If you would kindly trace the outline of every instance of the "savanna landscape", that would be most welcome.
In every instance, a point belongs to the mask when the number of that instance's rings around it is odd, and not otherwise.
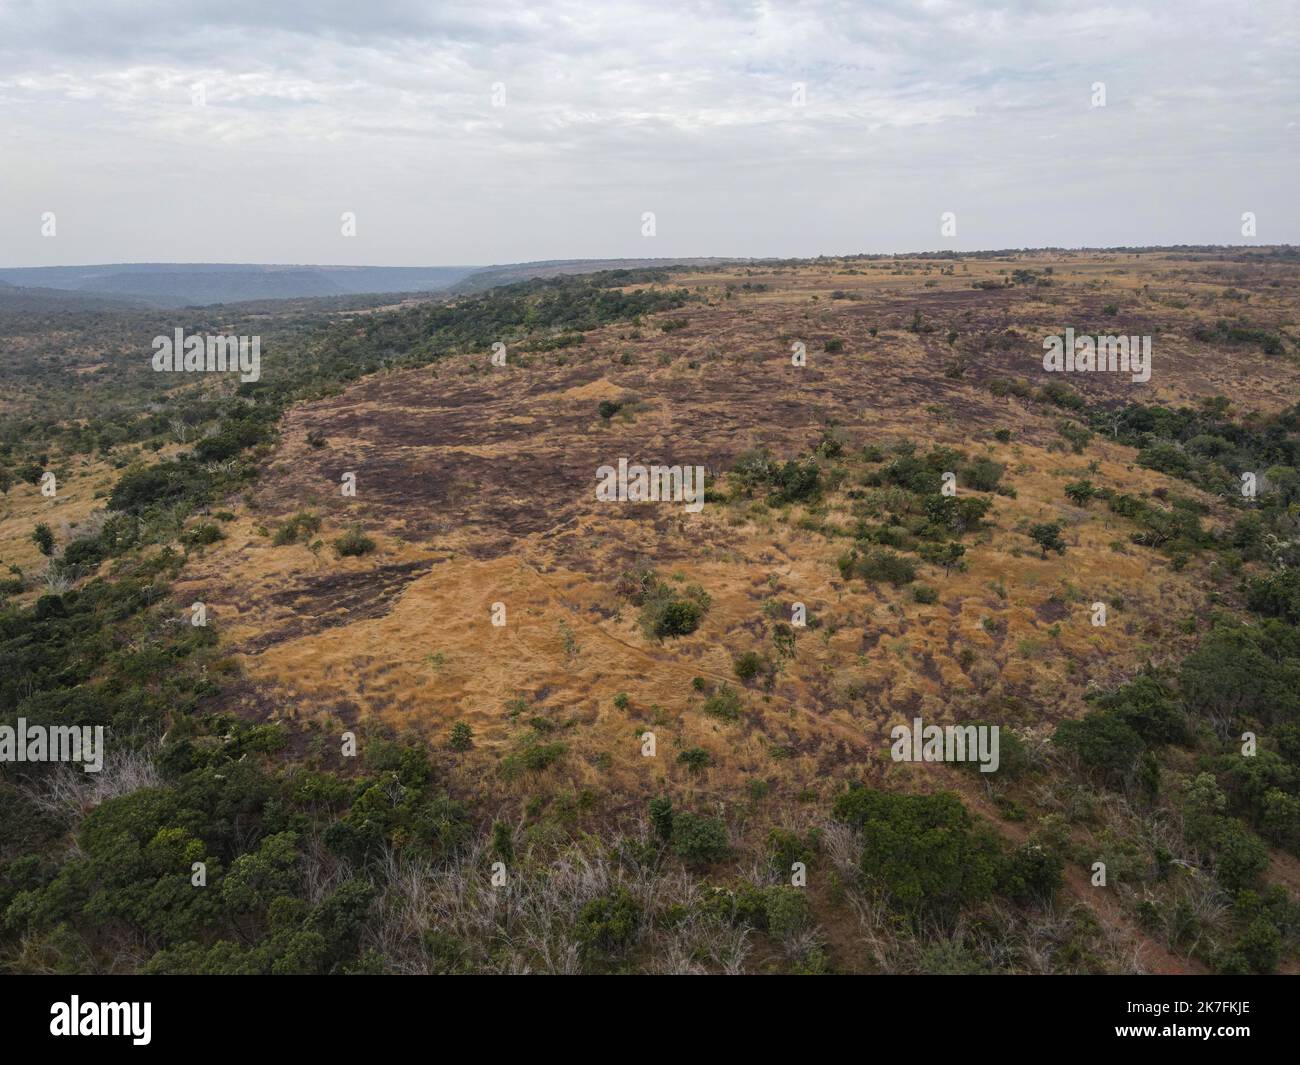
[[[172,309],[0,287],[5,399],[0,421],[0,706],[6,722],[105,726],[105,768],[5,764],[0,792],[0,966],[13,973],[1263,973],[1296,971],[1300,931],[1300,345],[1295,248],[1192,247],[605,264],[500,274],[438,293],[330,296]],[[150,373],[146,338],[174,328],[262,336],[261,380]],[[1044,370],[1044,337],[1074,333],[1150,337],[1150,376]],[[996,771],[964,762],[899,760],[893,729],[916,722],[999,729]],[[701,503],[600,499],[599,468],[619,462],[703,467]]]

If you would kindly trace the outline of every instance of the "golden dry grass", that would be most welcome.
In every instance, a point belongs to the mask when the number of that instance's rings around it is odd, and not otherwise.
[[[228,538],[188,566],[181,593],[203,599],[246,674],[287,718],[380,725],[442,744],[455,721],[473,727],[477,746],[455,768],[460,787],[483,790],[503,755],[533,737],[569,748],[545,782],[634,800],[664,783],[702,795],[735,795],[743,781],[760,776],[786,792],[828,795],[846,777],[879,776],[888,726],[917,715],[934,722],[980,718],[1027,726],[1081,713],[1084,691],[1184,653],[1192,643],[1178,623],[1203,607],[1210,578],[1199,560],[1177,573],[1162,554],[1127,543],[1133,527],[1096,504],[1084,511],[1064,499],[1063,484],[1081,477],[1132,495],[1190,488],[1133,465],[1133,452],[1097,436],[1080,455],[1061,448],[1057,409],[993,395],[980,383],[1000,373],[1043,382],[1037,337],[1070,323],[1110,331],[1098,308],[1117,299],[1125,308],[1112,331],[1159,330],[1153,382],[1128,398],[1184,403],[1222,391],[1243,408],[1278,410],[1296,396],[1297,366],[1250,350],[1214,351],[1186,340],[1193,324],[1223,313],[1218,295],[1241,267],[1114,255],[1001,262],[913,264],[898,272],[862,264],[717,270],[678,279],[707,299],[665,317],[688,319],[684,330],[616,325],[588,333],[582,347],[544,354],[512,353],[512,366],[491,368],[485,352],[457,356],[429,369],[374,375],[335,397],[297,407],[286,419],[282,443]],[[852,542],[819,532],[828,525],[852,526],[851,501],[841,491],[815,513],[711,502],[696,516],[676,504],[604,505],[593,499],[595,466],[617,460],[704,464],[717,475],[745,448],[764,443],[783,459],[807,451],[830,421],[848,430],[857,445],[912,438],[924,449],[941,444],[1001,461],[1017,498],[996,497],[989,530],[966,538],[968,569],[949,576],[925,566],[920,579],[939,588],[939,603],[918,605],[908,590],[841,580],[834,561]],[[751,686],[738,724],[705,717],[691,679],[732,683],[733,657],[750,648],[772,653],[771,629],[799,600],[823,625],[803,633],[770,694]],[[678,586],[700,584],[713,602],[697,633],[662,643],[646,638],[614,583],[638,559]],[[1020,340],[974,357],[965,378],[946,378],[948,327],[967,338],[1012,327]],[[258,531],[305,507],[323,516],[322,548],[275,546]],[[1052,264],[1055,284],[1043,290],[973,291],[970,282]],[[378,551],[360,559],[337,559],[328,543],[355,522],[378,541]],[[1068,552],[1044,561],[1024,532],[1031,522],[1063,523]],[[1255,280],[1249,313],[1277,321],[1288,293]],[[695,776],[674,760],[683,748],[706,748],[714,766]],[[939,328],[920,336],[903,329],[916,306]],[[341,497],[337,479],[346,469],[358,472],[358,498]],[[1106,628],[1091,625],[1089,605],[1114,603]],[[628,403],[608,424],[595,411],[603,398]],[[809,365],[789,365],[792,339],[806,341]],[[490,789],[527,793],[537,781],[492,781]],[[658,756],[642,758],[640,733],[656,733]],[[507,607],[507,626],[493,627],[489,611],[498,601]],[[1074,377],[1066,383],[1085,391],[1118,386]],[[1011,444],[993,439],[995,427],[1015,430]],[[821,350],[832,337],[846,344],[838,355]],[[309,430],[326,437],[325,448],[308,446]],[[725,294],[749,281],[769,288]]]

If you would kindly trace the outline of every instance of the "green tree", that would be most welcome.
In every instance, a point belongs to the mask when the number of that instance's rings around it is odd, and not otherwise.
[[[1040,523],[1032,525],[1029,535],[1040,547],[1042,554],[1042,558],[1046,559],[1049,549],[1063,555],[1066,549],[1066,545],[1060,535],[1063,527],[1058,523]]]
[[[902,795],[858,786],[836,798],[834,816],[860,829],[866,841],[860,862],[864,874],[886,890],[893,905],[918,915],[925,913],[950,916],[963,906],[990,897],[995,883],[997,847],[988,832],[979,830],[957,796],[948,791],[929,795]]]
[[[48,524],[41,522],[34,528],[31,538],[41,553],[47,557],[52,555],[54,544],[54,536]]]
[[[1089,480],[1085,479],[1079,481],[1068,483],[1064,490],[1066,496],[1078,506],[1086,507],[1088,503],[1097,493],[1097,489]]]

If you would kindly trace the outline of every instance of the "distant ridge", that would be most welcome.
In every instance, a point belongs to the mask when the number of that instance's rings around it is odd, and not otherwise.
[[[467,266],[401,267],[232,264],[174,264],[158,263],[0,269],[0,282],[27,288],[42,288],[144,302],[161,307],[195,306],[255,300],[443,290],[479,268]]]

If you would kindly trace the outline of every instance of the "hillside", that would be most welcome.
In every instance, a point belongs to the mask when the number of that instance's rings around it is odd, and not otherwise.
[[[87,609],[91,574],[168,582],[144,645],[188,661],[194,687],[155,694],[145,661],[110,659],[150,693],[131,727],[162,729],[158,785],[188,802],[228,803],[226,775],[257,774],[246,821],[326,884],[366,894],[365,918],[306,967],[404,971],[807,971],[1192,972],[1294,969],[1300,877],[1300,652],[1294,584],[1300,448],[1295,260],[1151,250],[725,264],[545,279],[274,333],[259,387],[161,395],[156,418],[184,408],[192,438],[107,448],[122,474],[88,459],[72,466],[68,498],[48,502],[26,481],[8,493],[0,548],[29,575],[41,562],[22,532],[40,517],[87,523],[97,494],[114,538],[131,524],[139,560],[69,524],[54,541],[92,564],[68,571],[70,610]],[[1003,745],[999,770],[891,758],[891,729],[915,721],[999,727]],[[1151,338],[1149,381],[1125,373],[1045,373],[1043,338],[1066,330]],[[704,468],[703,505],[598,499],[599,470],[620,463]],[[232,956],[218,916],[151,932],[150,971],[220,971]],[[139,811],[141,837],[175,821],[241,869],[259,853],[187,815]],[[49,950],[54,886],[30,888],[11,905]],[[265,972],[288,949],[268,914],[237,964]],[[58,608],[19,580],[10,638]],[[518,908],[498,914],[485,878],[498,860],[520,877]],[[198,602],[209,625],[190,634],[167,626]],[[38,712],[39,702],[12,686],[5,711]],[[122,687],[87,657],[81,683]],[[1259,736],[1259,756],[1239,757],[1243,731]],[[1258,497],[1241,496],[1241,473],[1258,474]],[[331,896],[323,886],[304,903],[320,914]]]

